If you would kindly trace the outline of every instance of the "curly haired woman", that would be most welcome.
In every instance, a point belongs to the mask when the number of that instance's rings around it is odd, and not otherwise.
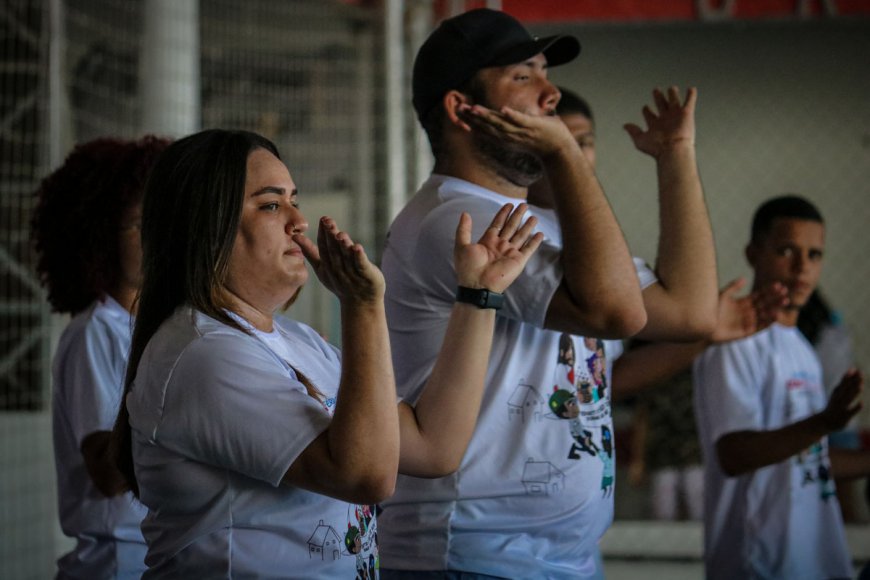
[[[32,236],[38,256],[37,270],[53,311],[74,316],[61,337],[53,362],[53,430],[60,521],[64,533],[77,541],[75,548],[58,560],[58,578],[139,578],[143,571],[146,548],[139,526],[146,509],[133,499],[121,475],[107,457],[109,436],[120,403],[141,276],[141,202],[147,176],[158,156],[169,144],[169,140],[149,136],[136,140],[102,138],[76,146],[60,167],[44,179],[36,192],[38,200],[32,223]]]

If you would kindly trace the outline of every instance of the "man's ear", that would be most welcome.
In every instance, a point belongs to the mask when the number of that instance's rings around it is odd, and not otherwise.
[[[465,131],[470,132],[472,128],[463,119],[472,104],[468,96],[457,90],[450,90],[444,96],[442,102],[447,118],[449,122]]]
[[[750,242],[746,247],[744,251],[745,256],[748,262],[753,269],[755,268],[759,249],[754,242]]]

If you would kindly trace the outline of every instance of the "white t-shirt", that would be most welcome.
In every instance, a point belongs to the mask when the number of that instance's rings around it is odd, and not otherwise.
[[[139,525],[147,510],[129,493],[108,498],[96,489],[86,469],[81,449],[82,440],[94,432],[112,430],[120,405],[131,338],[131,315],[110,296],[96,302],[73,318],[61,336],[53,361],[52,420],[60,521],[64,534],[77,540],[76,548],[58,560],[59,574],[69,577],[90,578],[139,578],[145,569],[144,559],[146,548]]]
[[[450,476],[433,480],[399,476],[396,495],[383,504],[380,539],[383,568],[414,570],[460,570],[507,577],[575,578],[599,574],[595,562],[596,544],[611,522],[613,507],[613,432],[610,411],[609,369],[613,356],[607,344],[596,352],[597,343],[551,331],[542,329],[549,302],[562,280],[559,244],[546,239],[519,277],[506,291],[504,308],[498,312],[486,387],[476,430],[459,470]],[[473,218],[473,239],[478,239],[502,204],[517,201],[455,178],[433,175],[395,220],[389,234],[381,267],[387,280],[386,305],[399,397],[415,403],[436,359],[445,332],[457,285],[452,261],[455,229],[462,210]]]
[[[377,576],[377,521],[370,506],[359,506],[279,483],[292,462],[330,423],[340,380],[340,354],[307,325],[277,318],[273,336],[249,335],[184,306],[163,324],[146,347],[127,403],[133,434],[133,455],[142,502],[150,509],[141,527],[149,545],[146,577],[175,578],[247,577],[318,578],[352,578],[355,574]],[[322,403],[308,394],[296,373],[302,373],[326,398]]]
[[[827,399],[818,360],[811,346],[796,328],[775,324],[767,329],[748,338],[708,348],[695,362],[693,370],[696,418],[705,461],[705,561],[707,577],[711,579],[754,578],[810,579],[851,577],[852,573],[843,524],[831,474],[826,437],[788,460],[736,477],[727,477],[719,465],[715,444],[724,434],[744,430],[765,431],[779,429],[823,410]]]

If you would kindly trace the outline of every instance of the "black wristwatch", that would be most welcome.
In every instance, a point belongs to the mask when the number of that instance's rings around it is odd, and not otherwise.
[[[502,293],[494,292],[484,289],[475,289],[459,286],[456,295],[456,301],[459,302],[472,304],[482,309],[493,309],[497,310],[502,307],[504,300],[504,296]]]

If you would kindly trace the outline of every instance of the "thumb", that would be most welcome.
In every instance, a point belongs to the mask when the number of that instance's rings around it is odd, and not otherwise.
[[[734,295],[740,291],[744,287],[746,283],[746,279],[743,277],[738,277],[730,282],[721,290],[720,294],[724,297],[730,297]]]
[[[320,256],[318,248],[310,239],[301,234],[295,234],[292,238],[295,243],[299,246],[306,259],[316,268],[320,265]]]
[[[643,132],[641,128],[637,125],[632,123],[628,123],[623,126],[624,130],[628,133],[632,140],[636,142],[639,137]]]

